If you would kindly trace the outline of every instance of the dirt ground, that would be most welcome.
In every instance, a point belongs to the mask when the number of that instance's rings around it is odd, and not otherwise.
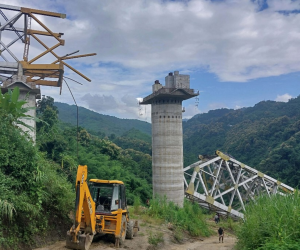
[[[131,240],[125,240],[125,245],[117,249],[122,250],[153,250],[157,249],[172,250],[194,250],[198,249],[205,250],[233,250],[236,241],[236,237],[229,233],[225,232],[224,243],[219,243],[218,238],[217,232],[212,236],[208,238],[188,238],[190,237],[183,238],[183,243],[180,244],[175,241],[172,231],[168,229],[168,225],[154,225],[142,223],[138,235]],[[89,250],[115,250],[114,244],[110,242],[108,237],[104,236],[94,239],[94,240]],[[159,244],[156,248],[152,246],[147,242],[151,231],[153,233],[158,232],[163,232],[164,242]],[[68,250],[65,246],[65,241],[59,241],[55,243],[41,248],[37,248],[34,250]]]

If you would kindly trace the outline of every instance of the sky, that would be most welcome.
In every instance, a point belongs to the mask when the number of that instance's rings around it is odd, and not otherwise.
[[[182,74],[189,74],[191,87],[200,93],[198,100],[194,98],[183,102],[186,111],[182,117],[187,119],[197,114],[220,108],[236,109],[253,106],[260,101],[269,100],[285,102],[300,95],[300,0],[125,0],[63,0],[1,0],[2,4],[26,7],[67,14],[67,19],[39,17],[53,32],[62,32],[66,44],[53,51],[61,56],[80,49],[78,54],[97,53],[96,56],[66,61],[92,80],[90,83],[66,68],[64,75],[82,83],[82,85],[66,79],[79,106],[85,107],[100,113],[118,117],[151,121],[151,105],[139,106],[137,98],[142,98],[152,93],[152,85],[156,79],[164,84],[164,78],[169,73],[177,70]],[[74,104],[72,97],[65,83],[61,95],[58,87],[41,87],[42,95],[54,97],[55,101]],[[20,42],[12,45],[11,50],[22,60],[24,45]],[[44,50],[32,40],[28,55],[33,57]],[[2,40],[7,43],[15,36],[11,33],[2,32]],[[38,63],[50,63],[54,60],[50,54],[39,59]],[[32,28],[44,30],[32,20]],[[9,18],[15,13],[3,10]],[[23,26],[21,19],[14,26]],[[56,42],[46,38],[51,46]]]

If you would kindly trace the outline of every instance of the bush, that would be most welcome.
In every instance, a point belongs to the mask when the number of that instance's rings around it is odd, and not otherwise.
[[[42,234],[50,229],[50,224],[62,220],[68,222],[67,215],[73,207],[74,194],[73,196],[72,186],[63,175],[60,170],[60,166],[45,159],[44,155],[38,152],[37,147],[30,142],[24,135],[20,129],[12,125],[10,120],[2,119],[0,112],[0,212],[1,227],[0,232],[0,248],[15,249],[23,249],[32,245],[32,237],[38,235]]]
[[[246,208],[245,217],[245,221],[238,230],[238,244],[237,242],[238,249],[246,250],[258,249],[262,250],[277,249],[299,249],[300,243],[300,220],[299,216],[300,212],[300,198],[298,190],[295,194],[285,196],[279,195],[275,195],[270,197],[266,196],[262,196],[256,199],[255,203],[249,204]]]
[[[157,198],[150,201],[150,207],[148,211],[147,210],[148,215],[158,218],[162,219],[175,225],[175,226],[187,231],[193,236],[209,236],[211,232],[210,231],[206,223],[202,210],[198,204],[193,204],[185,199],[183,208],[179,207],[172,202],[167,202],[166,198],[162,199],[161,198]]]
[[[154,235],[151,231],[148,239],[148,243],[152,245],[157,246],[159,243],[164,242],[163,233],[161,232],[156,232]]]

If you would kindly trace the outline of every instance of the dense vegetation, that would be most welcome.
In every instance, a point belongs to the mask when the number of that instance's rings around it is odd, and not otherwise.
[[[135,133],[131,130],[126,132],[132,136],[130,147],[125,147],[122,143],[123,149],[111,141],[116,136],[102,138],[91,134],[85,129],[81,127],[78,128],[78,145],[77,142],[77,128],[70,126],[63,129],[59,129],[58,116],[59,111],[54,104],[54,100],[50,97],[47,97],[38,102],[38,109],[39,117],[47,123],[38,123],[37,144],[42,152],[45,152],[48,158],[60,164],[69,177],[69,179],[73,184],[77,168],[77,164],[88,165],[88,178],[109,179],[121,179],[126,185],[128,203],[132,204],[135,196],[139,196],[143,202],[152,197],[152,186],[151,188],[152,179],[151,156],[148,154],[151,148],[144,149],[145,153],[138,151],[142,144],[148,144],[145,142],[134,138],[134,134],[138,135],[138,131]]]
[[[257,104],[253,107],[236,110],[222,109],[210,111],[208,113],[198,115],[183,123],[184,137],[184,152],[185,166],[196,162],[198,154],[209,155],[213,155],[216,149],[228,153],[240,161],[269,175],[280,180],[289,185],[295,187],[299,185],[300,181],[300,156],[298,153],[300,149],[300,97],[291,99],[288,103],[269,101],[264,101]]]
[[[27,110],[23,108],[24,102],[18,100],[18,89],[0,96],[0,189],[0,248],[12,247],[25,249],[32,244],[33,235],[41,235],[48,230],[58,228],[61,220],[70,225],[67,215],[73,208],[74,196],[74,182],[78,163],[88,165],[89,174],[88,178],[111,179],[120,179],[126,183],[128,203],[132,204],[135,199],[140,199],[144,203],[152,197],[151,140],[150,124],[100,115],[79,107],[81,124],[78,129],[72,125],[76,116],[76,108],[65,104],[58,104],[58,109],[51,97],[45,97],[38,102],[37,114],[40,120],[37,124],[37,140],[35,146],[28,136],[18,128],[16,124],[23,124],[21,118],[28,118],[24,114]],[[216,149],[229,153],[239,160],[272,176],[294,187],[300,184],[300,157],[298,153],[300,149],[300,96],[285,103],[268,101],[259,103],[252,108],[245,108],[238,110],[221,109],[198,115],[183,123],[184,135],[184,149],[185,165],[195,162],[199,154],[213,155]],[[299,195],[289,197],[262,198],[248,208],[246,216],[247,220],[239,234],[241,244],[247,240],[256,246],[253,248],[242,248],[242,244],[239,249],[295,249],[299,235],[299,219],[295,220],[299,205]],[[193,205],[185,202],[184,211],[164,201],[152,200],[149,215],[175,224],[177,228],[187,230],[193,235],[205,235],[209,234],[200,211]],[[250,239],[242,237],[245,231],[250,233]],[[256,228],[260,228],[262,238],[258,238]],[[288,225],[292,225],[293,232],[288,231]],[[60,234],[64,235],[66,229],[61,229]],[[59,116],[64,120],[67,124],[59,121]],[[280,214],[285,208],[288,213]]]
[[[184,205],[181,209],[173,203],[168,201],[164,198],[155,198],[150,201],[150,209],[147,210],[147,214],[154,218],[164,219],[163,221],[171,223],[175,226],[175,230],[181,231],[185,230],[188,231],[191,236],[209,236],[211,233],[205,220],[204,214],[202,210],[197,203],[194,204],[187,200],[184,201]]]
[[[111,179],[120,179],[126,183],[128,203],[132,204],[135,197],[139,198],[144,202],[152,196],[151,179],[151,155],[129,148],[124,150],[106,138],[100,138],[87,132],[84,128],[78,127],[78,145],[77,141],[77,127],[68,126],[61,130],[58,118],[58,110],[51,97],[45,97],[38,102],[37,115],[37,136],[36,145],[31,141],[30,137],[19,128],[17,124],[24,124],[21,119],[31,118],[23,114],[29,109],[23,108],[25,101],[18,101],[19,91],[16,89],[0,96],[0,174],[1,178],[0,185],[0,221],[1,225],[0,234],[0,248],[17,249],[23,249],[30,248],[35,244],[37,236],[42,237],[47,232],[48,238],[52,229],[61,236],[65,235],[67,228],[64,226],[70,227],[71,223],[67,216],[74,206],[74,183],[78,164],[88,165],[89,173],[88,178]],[[132,131],[128,132],[134,141],[141,142],[133,135],[139,133]],[[149,152],[149,147],[144,150]]]
[[[206,113],[197,115],[189,120],[183,122],[184,150],[184,165],[186,166],[197,161],[198,154],[209,155],[213,155],[216,150],[220,150],[228,153],[240,161],[286,183],[291,186],[295,187],[299,185],[300,177],[300,171],[297,167],[300,163],[300,157],[298,153],[300,149],[299,137],[300,127],[300,97],[291,99],[288,103],[269,101],[264,101],[257,104],[253,107],[236,110],[226,109],[213,110]],[[139,151],[151,155],[151,124],[143,122],[116,118],[99,114],[83,108],[79,108],[80,123],[90,134],[98,136],[100,138],[106,138],[123,149]],[[65,104],[57,103],[59,114],[59,118],[64,122],[68,122],[72,124],[76,124],[76,107]],[[68,129],[70,125],[60,125]]]
[[[124,133],[133,128],[134,128],[146,134],[151,135],[151,124],[146,122],[133,119],[122,119],[107,115],[103,115],[79,106],[79,125],[85,128],[91,133],[96,135],[102,137],[113,135],[120,136]],[[63,103],[57,103],[57,101],[54,105],[58,107],[59,113],[59,119],[63,122],[75,126],[77,123],[76,116],[77,118],[77,111],[75,105],[70,105]]]
[[[15,124],[23,124],[20,118],[29,118],[23,114],[28,110],[23,107],[24,101],[18,101],[19,91],[17,87],[12,94],[11,90],[3,96],[0,91],[0,205],[0,221],[1,225],[0,234],[0,248],[19,249],[26,249],[33,244],[32,237],[38,234],[42,235],[53,228],[59,233],[66,233],[64,232],[59,232],[61,221],[69,222],[67,215],[73,206],[73,201],[74,197],[71,185],[67,180],[65,176],[60,169],[60,166],[47,159],[33,144],[27,135],[22,132]]]
[[[298,191],[295,194],[287,196],[278,195],[270,197],[266,196],[260,197],[253,203],[247,206],[247,209],[245,215],[245,222],[241,226],[238,232],[238,240],[237,249],[244,250],[298,250],[300,245],[300,220],[299,216],[300,210],[300,197]]]

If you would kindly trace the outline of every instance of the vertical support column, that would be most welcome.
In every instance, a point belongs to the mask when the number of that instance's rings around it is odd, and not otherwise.
[[[154,100],[152,104],[152,112],[151,116],[152,122],[152,159],[153,181],[153,195],[164,196],[169,200],[180,206],[183,206],[184,194],[183,171],[183,152],[182,129],[182,102],[171,97],[159,100]]]
[[[20,90],[20,94],[19,99],[21,100],[25,100],[28,102],[23,106],[26,107],[35,107],[36,105],[36,94],[31,92],[25,91],[21,89]],[[28,120],[25,120],[21,119],[22,121],[33,128],[33,130],[28,129],[28,128],[21,125],[18,126],[25,132],[29,133],[30,136],[35,143],[36,139],[36,121],[32,119]],[[30,109],[26,114],[26,115],[30,115],[32,117],[36,117],[36,109]]]

